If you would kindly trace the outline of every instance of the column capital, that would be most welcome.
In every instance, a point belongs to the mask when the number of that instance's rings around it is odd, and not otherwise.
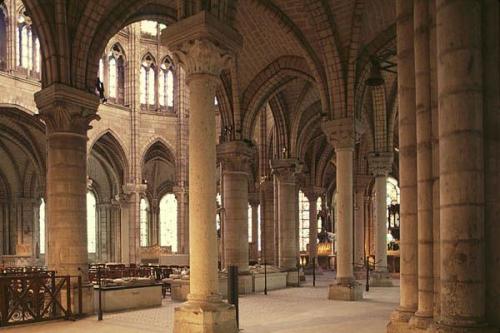
[[[371,172],[375,177],[379,176],[387,176],[392,169],[393,157],[393,152],[374,152],[369,154],[368,158],[370,174]]]
[[[360,136],[363,132],[363,127],[360,121],[357,120],[350,117],[346,118],[342,118],[322,122],[321,127],[331,145],[333,146],[335,150],[350,149],[354,149],[354,144],[358,141]]]
[[[302,189],[302,190],[304,194],[310,202],[314,202],[325,192],[324,188],[315,186],[310,186],[308,187]]]
[[[147,189],[147,185],[145,184],[139,184],[131,183],[127,183],[122,186],[123,193],[126,195],[130,195],[134,193],[140,194],[144,194],[145,193]]]
[[[221,162],[223,166],[223,170],[249,173],[250,169],[250,163],[254,154],[254,150],[244,141],[229,141],[217,145],[216,149],[217,155],[217,159]]]
[[[302,171],[303,165],[299,160],[295,159],[276,159],[271,161],[271,165],[272,173],[278,177],[278,180],[292,183],[296,182],[297,175]]]
[[[364,174],[356,174],[354,180],[355,178],[355,185],[354,185],[356,193],[363,192],[365,191],[367,187],[370,183],[372,181],[373,177],[372,175]]]
[[[59,83],[55,83],[45,88],[35,94],[35,101],[39,112],[39,116],[46,124],[48,134],[61,133],[72,133],[86,136],[88,130],[91,129],[90,122],[94,120],[98,120],[101,118],[97,115],[97,111],[99,104],[99,98],[94,94]]]
[[[169,26],[168,32],[162,38],[162,42],[166,44],[173,53],[176,59],[186,71],[188,81],[193,74],[207,74],[218,78],[222,70],[229,66],[231,59],[242,45],[242,36],[230,26],[219,20],[211,14],[204,11],[189,17]]]

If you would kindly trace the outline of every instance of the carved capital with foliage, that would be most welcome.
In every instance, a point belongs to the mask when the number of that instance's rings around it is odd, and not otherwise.
[[[370,173],[371,173],[375,176],[387,176],[392,169],[392,165],[394,156],[392,152],[375,152],[369,154],[368,159]]]
[[[326,121],[321,124],[322,129],[331,145],[333,146],[335,150],[344,149],[354,149],[354,144],[358,141],[360,136],[363,132],[361,122],[357,121],[350,117],[346,118],[343,118]]]
[[[297,175],[302,172],[303,164],[299,160],[295,159],[280,159],[276,160],[272,160],[271,165],[272,173],[277,177],[280,182],[292,183],[296,183],[297,179]]]
[[[97,115],[97,111],[99,104],[99,98],[94,94],[90,93],[62,84],[54,84],[46,88],[35,94],[35,99],[39,112],[39,116],[46,124],[48,134],[61,133],[67,133],[78,134],[86,136],[89,129],[91,129],[90,123],[94,120],[98,120],[101,118]]]
[[[248,142],[240,141],[230,141],[228,142],[222,143],[216,146],[218,160],[222,163],[223,169],[225,171],[250,173],[251,169],[251,162],[255,153],[253,148],[249,146]]]

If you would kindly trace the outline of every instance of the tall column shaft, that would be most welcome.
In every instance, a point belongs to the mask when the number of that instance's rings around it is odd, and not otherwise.
[[[353,148],[335,148],[336,155],[337,179],[337,228],[336,232],[337,264],[337,273],[336,277],[337,283],[351,283],[354,279],[352,258],[353,256],[353,228],[352,224],[353,220]]]
[[[418,289],[417,272],[418,268],[417,237],[417,174],[416,151],[416,121],[415,98],[415,73],[413,35],[413,1],[397,0],[396,4],[397,16],[397,41],[398,63],[398,90],[399,112],[399,151],[400,195],[401,199],[400,212],[400,305],[397,311],[393,314],[391,322],[388,327],[389,332],[399,324],[406,325],[410,318],[417,309],[418,299]]]
[[[275,238],[274,201],[274,188],[272,179],[261,183],[261,208],[263,213],[261,221],[262,243],[261,247],[263,262],[270,265],[276,264],[274,260],[275,256],[275,244],[274,246]]]
[[[295,208],[292,204],[297,201],[294,199],[295,193],[295,182],[288,179],[278,179],[278,186],[279,214],[278,216],[279,234],[279,267],[283,269],[295,269],[297,264],[296,241],[296,237]]]
[[[223,171],[224,183],[224,206],[225,210],[224,233],[224,239],[225,267],[233,265],[238,266],[240,272],[248,272],[248,258],[249,254],[248,237],[248,175],[245,173],[237,171]]]
[[[415,68],[416,122],[417,152],[417,180],[418,238],[418,309],[412,324],[419,328],[424,329],[430,324],[433,314],[434,287],[433,274],[433,195],[432,128],[431,97],[430,44],[430,10],[431,0],[415,0],[414,5],[414,34]]]
[[[86,148],[87,136],[73,133],[48,133],[47,156],[47,263],[49,269],[57,271],[58,275],[81,275],[86,277],[88,271],[86,203],[87,181],[86,165],[87,161]]]
[[[298,229],[296,223],[296,206],[298,203],[298,196],[296,184],[296,173],[300,171],[298,161],[291,159],[284,159],[282,160],[273,160],[272,163],[273,172],[277,178],[278,217],[278,264],[281,269],[286,270],[292,270],[297,268],[297,237]]]
[[[372,178],[370,175],[362,174],[357,174],[355,177],[355,197],[354,226],[354,258],[355,268],[362,269],[365,259],[365,241],[369,233],[365,231],[365,227],[368,222],[366,211],[365,195],[367,186],[371,182]],[[367,256],[370,251],[366,251]]]
[[[376,209],[377,219],[375,227],[375,259],[376,263],[375,266],[377,271],[386,272],[388,271],[387,264],[387,176],[377,176],[375,179],[376,201]]]
[[[199,298],[206,299],[218,294],[217,251],[215,216],[216,206],[215,198],[216,194],[216,151],[215,147],[216,137],[215,114],[212,108],[207,107],[213,103],[217,81],[211,76],[200,74],[190,75],[189,82],[190,93],[189,144],[189,166],[190,198],[189,203],[190,221],[189,235],[190,243],[190,294],[192,298]]]
[[[249,250],[248,206],[249,202],[248,187],[248,176],[250,169],[249,162],[253,153],[250,148],[245,142],[239,141],[231,141],[217,145],[217,154],[222,163],[223,189],[224,227],[224,265],[226,268],[232,265],[238,266],[241,273],[248,272],[249,266]]]
[[[310,196],[309,199],[309,257],[312,262],[317,256],[317,250],[318,230],[317,207],[317,196]]]
[[[437,47],[438,55],[439,131],[440,207],[441,269],[441,314],[438,325],[443,331],[454,332],[487,332],[485,327],[485,299],[484,184],[483,101],[482,36],[482,1],[457,0],[453,1],[439,0],[436,6]]]

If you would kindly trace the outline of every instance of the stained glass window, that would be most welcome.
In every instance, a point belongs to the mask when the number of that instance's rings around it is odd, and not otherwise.
[[[88,191],[87,194],[87,241],[88,253],[96,253],[96,198],[93,192]]]
[[[174,194],[169,193],[163,196],[163,197],[160,201],[160,246],[171,246],[172,252],[178,252],[177,239],[177,201]]]

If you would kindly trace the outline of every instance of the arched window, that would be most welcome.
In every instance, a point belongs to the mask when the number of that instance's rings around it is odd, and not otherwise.
[[[388,176],[387,181],[387,208],[388,210],[387,219],[388,217],[387,224],[388,229],[394,238],[399,239],[399,235],[400,217],[399,213],[400,205],[400,189],[398,183],[396,179]]]
[[[40,254],[45,254],[46,244],[46,228],[45,207],[45,202],[43,198],[42,197],[41,202],[39,208],[39,238],[39,244]]]
[[[253,223],[252,218],[252,208],[250,204],[248,206],[248,241],[249,243],[253,242],[252,235],[252,227]]]
[[[318,197],[316,204],[317,209],[317,213],[320,213],[322,209],[322,198],[320,197]],[[322,219],[320,215],[318,215],[317,222],[317,226],[318,232],[321,232],[322,228]]]
[[[143,107],[147,109],[154,107],[156,99],[155,98],[155,83],[156,79],[155,66],[154,58],[148,53],[143,59],[141,66],[140,79],[140,100]]]
[[[300,251],[307,251],[307,245],[309,242],[309,201],[302,191],[299,191],[299,233]]]
[[[219,211],[216,215],[216,228],[218,232],[221,230],[221,220],[220,213]],[[220,194],[221,193],[217,193],[216,198],[216,205],[217,209],[220,209],[222,206],[222,198]]]
[[[98,77],[101,82],[105,81],[104,80],[104,62],[102,58],[99,61]]]
[[[178,252],[177,239],[177,201],[174,194],[169,193],[164,196],[160,201],[160,246],[171,246],[172,252]]]
[[[96,253],[96,198],[93,192],[89,191],[87,194],[87,239],[88,253]]]
[[[140,203],[140,246],[144,247],[148,246],[149,230],[149,203],[146,198],[141,198]]]
[[[18,45],[17,50],[17,65],[22,68],[39,73],[41,69],[41,61],[40,46],[38,38],[33,34],[30,18],[22,14],[19,14],[17,22],[16,37]]]
[[[7,12],[3,4],[0,4],[0,70],[6,70],[7,60]]]
[[[108,61],[108,81],[109,97],[111,101],[116,103],[123,104],[124,100],[124,62],[125,64],[124,56],[124,52],[119,44],[114,44],[109,54]]]
[[[170,108],[173,107],[174,82],[172,63],[169,57],[165,58],[165,59],[160,67],[159,78],[159,102],[160,106],[164,108],[166,107]]]
[[[116,98],[117,94],[117,68],[116,61],[114,57],[111,57],[109,61],[109,81],[108,79],[109,85],[109,97],[112,98]]]

